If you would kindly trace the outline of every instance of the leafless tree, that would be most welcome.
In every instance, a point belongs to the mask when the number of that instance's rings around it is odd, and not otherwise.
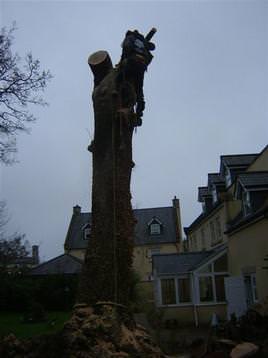
[[[15,233],[11,235],[6,234],[5,228],[9,220],[9,215],[8,215],[6,203],[4,201],[0,201],[0,273],[5,270],[7,265],[14,262],[15,260],[23,258],[27,256],[29,251],[29,244],[27,240],[25,240],[25,234]]]
[[[16,136],[19,132],[28,130],[26,123],[37,119],[29,110],[29,105],[44,105],[48,104],[37,94],[41,92],[46,88],[48,81],[52,78],[51,73],[47,70],[41,70],[39,60],[34,59],[31,53],[27,54],[22,65],[20,56],[17,53],[13,54],[11,48],[14,40],[13,33],[16,28],[14,23],[10,30],[2,28],[0,36],[0,162],[9,163],[13,162],[11,154],[16,152]]]

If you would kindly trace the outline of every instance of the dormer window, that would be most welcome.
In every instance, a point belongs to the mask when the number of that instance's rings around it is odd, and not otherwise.
[[[89,240],[91,236],[91,228],[90,224],[85,224],[87,225],[83,226],[82,230],[83,234],[83,239],[85,240]]]
[[[153,235],[157,235],[161,233],[161,228],[160,224],[156,223],[152,224],[150,226],[150,234]]]
[[[206,205],[205,201],[203,202],[202,203],[202,210],[204,214],[206,211]]]
[[[242,199],[243,203],[244,214],[247,215],[251,213],[251,208],[252,210],[251,206],[250,193],[249,191],[244,191],[242,195]]]
[[[213,204],[217,204],[216,203],[218,200],[217,190],[215,186],[216,185],[213,185],[212,190],[212,194]]]
[[[232,182],[231,173],[229,168],[226,168],[225,173],[225,179],[226,187],[229,187],[230,186]]]
[[[149,232],[150,235],[160,235],[162,230],[162,224],[157,218],[153,218],[148,224]]]

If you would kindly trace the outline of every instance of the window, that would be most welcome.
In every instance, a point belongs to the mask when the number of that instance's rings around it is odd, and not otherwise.
[[[161,228],[159,223],[152,223],[150,226],[150,234],[153,235],[159,235],[161,232]]]
[[[226,300],[225,293],[224,277],[227,277],[227,275],[216,275],[215,278],[215,284],[216,296],[216,300],[217,302],[221,302]]]
[[[179,303],[187,303],[191,302],[191,293],[190,282],[189,278],[178,278],[178,295]]]
[[[213,262],[200,269],[197,274],[198,279],[199,291],[199,297],[200,303],[219,302],[224,302],[226,299],[225,295],[225,291],[224,278],[228,276],[227,267],[228,269],[227,263],[228,265],[227,258],[227,254],[224,254],[218,258]]]
[[[161,284],[162,300],[162,304],[165,305],[172,304],[176,304],[176,299],[175,284],[175,280],[172,278],[168,279],[161,279]]]
[[[248,191],[244,191],[242,195],[243,206],[244,214],[247,215],[251,213],[251,206],[250,193]]]
[[[83,229],[83,239],[85,240],[89,240],[91,236],[91,227],[88,223]]]
[[[192,250],[197,250],[197,243],[196,236],[194,233],[192,236],[192,241],[191,239],[192,245]]]
[[[163,227],[161,222],[156,217],[152,217],[154,218],[148,223],[149,234],[152,235],[160,235],[162,233]]]
[[[199,273],[207,273],[212,272],[212,265],[210,264],[203,267],[203,268],[199,270]]]
[[[217,259],[214,263],[214,272],[227,272],[228,270],[227,254],[224,255]]]
[[[256,273],[252,273],[244,276],[245,287],[246,291],[247,299],[248,306],[250,306],[256,302],[258,301],[257,289],[256,282]]]
[[[225,175],[225,179],[226,187],[230,186],[232,182],[231,173],[229,169],[230,168],[226,168]]]
[[[191,282],[189,277],[187,276],[179,276],[181,277],[177,277],[161,279],[161,287],[162,301],[162,305],[183,304],[187,304],[191,303],[192,299],[191,298]]]
[[[206,211],[206,205],[205,201],[203,202],[202,203],[202,210],[204,214]]]
[[[212,194],[213,204],[214,204],[218,201],[218,197],[217,192],[215,185],[214,184],[212,190]]]
[[[204,277],[199,277],[199,288],[200,302],[209,302],[213,301],[213,294],[212,277],[210,276],[202,276]]]
[[[206,248],[205,237],[205,231],[203,227],[201,230],[201,241],[202,249],[205,249]]]
[[[252,285],[253,295],[254,302],[258,301],[257,287],[256,282],[256,275],[255,273],[251,275],[251,281]]]
[[[217,237],[218,241],[220,239],[222,235],[221,224],[220,217],[218,217],[220,216],[216,217],[215,221],[216,225],[216,229]]]
[[[214,222],[211,221],[210,224],[211,238],[211,242],[212,246],[214,244],[216,240],[215,229]]]

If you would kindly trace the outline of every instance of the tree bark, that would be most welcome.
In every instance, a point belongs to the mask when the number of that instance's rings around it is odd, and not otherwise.
[[[86,253],[80,284],[78,300],[92,305],[98,301],[111,301],[127,305],[130,298],[132,275],[132,263],[134,232],[135,223],[131,205],[130,181],[133,164],[132,157],[132,142],[133,126],[132,119],[136,97],[133,85],[128,81],[117,84],[118,69],[113,69],[94,87],[93,98],[95,129],[94,139],[90,147],[93,155],[92,213],[92,233]],[[121,108],[129,108],[126,112]]]

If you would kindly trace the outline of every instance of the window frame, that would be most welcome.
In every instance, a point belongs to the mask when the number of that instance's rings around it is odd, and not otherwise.
[[[243,211],[245,216],[250,215],[252,212],[252,206],[250,194],[250,191],[246,190],[245,189],[242,193],[242,199],[243,207]]]
[[[225,180],[226,188],[228,188],[232,183],[232,178],[230,169],[227,167],[225,167]]]
[[[150,224],[149,228],[150,234],[151,236],[160,235],[161,233],[161,225],[159,223],[155,222],[154,222]],[[157,229],[157,230],[154,229],[158,228]],[[154,228],[153,230],[151,229]]]
[[[218,202],[219,198],[218,199],[218,194],[217,189],[215,185],[213,185],[211,191],[212,197],[212,201],[214,205]]]
[[[226,304],[226,299],[223,301],[217,301],[217,297],[216,286],[215,278],[216,276],[220,276],[229,277],[229,272],[227,271],[215,271],[214,267],[214,263],[223,256],[228,254],[225,252],[218,256],[217,256],[210,261],[200,267],[199,268],[195,273],[195,279],[197,304],[200,305],[207,305],[222,304]],[[201,277],[211,277],[212,279],[212,284],[213,300],[211,301],[201,301],[200,298],[200,291],[199,278]],[[205,272],[203,273],[198,271],[200,270],[207,265],[211,265],[211,272]],[[227,257],[227,270],[228,268],[228,255]]]
[[[147,227],[148,225],[148,232],[150,236],[158,236],[162,234],[163,230],[163,225],[160,220],[155,217],[154,217],[148,222]],[[152,229],[152,225],[158,225],[159,231],[157,232],[153,232]]]
[[[91,234],[91,225],[89,223],[85,224],[82,228],[83,238],[84,241],[86,241],[90,240]]]
[[[159,288],[160,306],[165,307],[172,307],[179,306],[183,307],[187,306],[191,306],[194,304],[193,299],[193,294],[192,279],[191,275],[187,274],[180,274],[182,275],[167,276],[163,276],[159,277],[158,281],[159,283]],[[173,279],[175,286],[174,284],[175,290],[175,302],[177,303],[171,304],[165,304],[163,303],[162,286],[162,280],[166,280],[164,279]],[[189,280],[190,296],[190,301],[188,302],[180,302],[179,299],[179,285],[178,280],[181,279],[185,279],[185,278]]]

